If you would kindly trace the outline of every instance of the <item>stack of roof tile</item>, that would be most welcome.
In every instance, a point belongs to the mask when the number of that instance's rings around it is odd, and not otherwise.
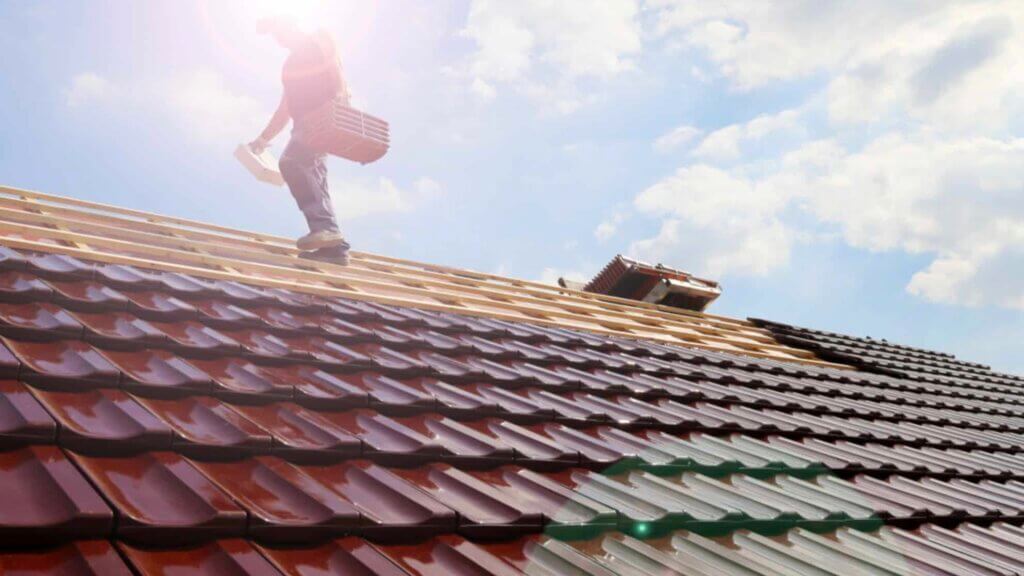
[[[904,574],[1013,574],[1024,570],[1024,401],[1014,378],[905,350],[899,370],[852,371],[500,320],[338,298],[0,247],[0,568],[10,573],[139,574],[197,573],[434,575],[449,574]],[[873,349],[844,342],[844,358],[871,356]]]

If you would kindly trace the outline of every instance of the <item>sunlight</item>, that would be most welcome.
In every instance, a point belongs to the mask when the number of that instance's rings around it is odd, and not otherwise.
[[[284,16],[294,19],[303,30],[311,30],[322,26],[327,0],[250,0],[243,5],[239,5],[241,9],[245,10],[249,18],[259,19],[269,17]]]
[[[220,54],[230,60],[234,70],[265,77],[273,69],[279,66],[276,56],[279,50],[274,43],[256,33],[257,23],[264,18],[282,16],[293,18],[301,29],[311,32],[320,28],[329,28],[331,22],[337,21],[331,14],[337,7],[336,3],[320,0],[196,0],[195,4],[201,22],[210,38],[217,45]]]

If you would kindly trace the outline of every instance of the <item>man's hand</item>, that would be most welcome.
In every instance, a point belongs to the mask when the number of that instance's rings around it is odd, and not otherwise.
[[[260,154],[268,147],[270,143],[286,126],[290,118],[285,98],[282,94],[282,98],[277,109],[265,129],[260,133],[259,137],[248,144],[253,153]]]
[[[260,136],[248,144],[249,148],[251,149],[254,154],[260,154],[268,148],[270,142],[262,136]]]

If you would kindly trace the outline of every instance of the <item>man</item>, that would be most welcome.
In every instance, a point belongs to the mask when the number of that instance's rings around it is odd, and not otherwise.
[[[348,92],[341,71],[340,62],[333,40],[323,31],[313,34],[304,33],[295,22],[286,18],[274,18],[260,21],[258,28],[261,33],[268,33],[290,53],[283,66],[282,73],[283,93],[279,106],[261,135],[248,145],[258,154],[285,128],[290,118],[293,123],[292,135],[279,162],[280,171],[308,224],[310,232],[296,241],[297,247],[308,257],[347,265],[349,246],[338,227],[329,192],[324,154],[313,151],[304,144],[300,132],[303,116],[338,96],[348,101]]]

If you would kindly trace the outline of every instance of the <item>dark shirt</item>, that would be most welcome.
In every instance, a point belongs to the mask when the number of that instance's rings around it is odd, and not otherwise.
[[[331,39],[322,33],[311,36],[291,53],[284,63],[282,77],[285,98],[290,115],[293,119],[298,119],[331,99],[339,93],[347,94],[341,72],[340,64],[335,53]]]

